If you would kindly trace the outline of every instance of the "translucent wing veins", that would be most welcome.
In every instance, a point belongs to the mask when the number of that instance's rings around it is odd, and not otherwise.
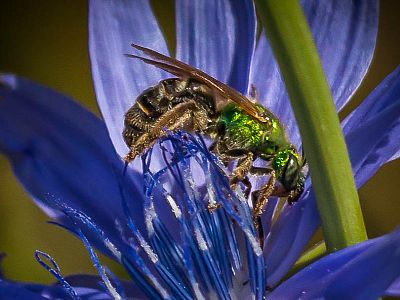
[[[266,123],[270,123],[271,121],[269,117],[263,115],[251,101],[237,91],[225,84],[212,77],[204,72],[189,65],[173,58],[164,55],[148,48],[134,44],[131,46],[142,52],[150,58],[130,54],[126,54],[127,57],[135,58],[139,59],[148,64],[153,65],[181,78],[193,78],[205,84],[209,87],[223,99],[230,100],[234,102],[249,114],[261,122]]]

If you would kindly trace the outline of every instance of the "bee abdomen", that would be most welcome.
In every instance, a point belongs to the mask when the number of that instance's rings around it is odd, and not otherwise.
[[[167,112],[171,110],[176,106],[181,103],[194,100],[201,110],[204,110],[206,114],[211,115],[215,114],[213,94],[210,89],[206,86],[192,79],[169,78],[161,81],[158,85],[151,87],[138,96],[135,103],[125,114],[125,128],[123,134],[125,141],[128,146],[133,145],[138,138],[145,133],[151,131],[159,119]],[[200,121],[205,121],[203,116]]]
[[[174,84],[170,79],[162,81],[157,85],[145,90],[142,94],[138,96],[134,105],[129,109],[125,115],[125,125],[133,127],[141,131],[148,131],[154,122],[164,113],[174,105],[174,99],[177,97],[174,94]]]

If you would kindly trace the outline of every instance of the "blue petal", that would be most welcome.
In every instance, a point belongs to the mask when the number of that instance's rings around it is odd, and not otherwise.
[[[2,299],[7,300],[13,300],[17,299],[22,300],[44,300],[49,299],[42,296],[38,293],[33,292],[28,289],[24,288],[23,285],[2,280],[0,280],[0,292]],[[65,298],[63,299],[66,299],[71,298],[65,294],[64,293]]]
[[[245,94],[247,93],[250,64],[254,49],[256,34],[256,19],[254,5],[252,1],[228,1],[224,0],[212,1],[200,1],[178,0],[176,3],[177,58],[190,64],[202,70],[220,80],[227,83],[239,91]]]
[[[397,159],[400,157],[400,149],[388,160],[391,161]]]
[[[343,130],[345,133],[354,130],[362,125],[367,121],[371,119],[392,104],[400,97],[400,65],[388,76],[384,80],[363,102],[360,106],[347,117],[342,123]]]
[[[307,267],[283,283],[269,295],[271,299],[321,299],[376,299],[383,295],[385,291],[394,281],[400,274],[400,230],[383,237],[350,247],[329,255]]]
[[[363,122],[361,126],[350,132],[346,136],[349,152],[353,167],[353,171],[355,176],[357,187],[361,187],[378,171],[380,167],[392,159],[393,156],[399,151],[400,121],[400,95],[397,95],[396,102],[387,105],[385,109],[367,121]],[[400,79],[397,84],[400,88]]]
[[[388,296],[399,297],[400,295],[400,277],[386,290],[385,295]]]
[[[143,91],[167,76],[163,71],[152,66],[147,65],[142,62],[125,57],[124,54],[132,53],[132,43],[148,47],[164,54],[168,54],[167,46],[152,11],[148,0],[126,1],[113,1],[95,0],[90,2],[89,19],[89,45],[93,79],[98,103],[113,143],[120,156],[126,156],[128,149],[122,138],[124,114],[134,103],[137,96]]]
[[[291,268],[300,255],[320,224],[320,220],[315,201],[315,195],[308,190],[304,192],[307,195],[294,205],[284,208],[275,224],[273,225],[264,250],[265,261],[268,267],[267,272],[267,286],[274,287]]]
[[[362,81],[369,67],[373,56],[378,26],[378,1],[374,0],[362,1],[344,1],[340,0],[330,1],[303,1],[303,7],[311,28],[333,95],[339,111],[348,101]],[[300,143],[300,136],[282,78],[270,47],[263,33],[256,50],[251,72],[250,82],[256,85],[261,101],[275,113],[287,127],[292,143],[299,147]]]
[[[400,134],[400,99],[399,95],[400,77],[400,69],[397,69],[380,84],[375,90],[349,118],[346,122],[345,129],[346,139],[351,158],[357,186],[360,187],[377,172],[380,167],[391,159],[394,153],[398,152],[400,148],[400,142],[398,138]],[[310,190],[305,192],[300,201],[291,207],[286,207],[274,225],[267,243],[266,256],[266,261],[271,264],[268,270],[268,284],[273,286],[287,273],[298,257],[319,225],[320,221],[315,201],[314,193]],[[279,265],[273,263],[278,257],[281,259]]]
[[[58,201],[88,214],[119,247],[123,245],[115,222],[119,219],[124,220],[124,215],[121,208],[120,184],[126,194],[132,196],[130,204],[139,224],[143,224],[141,188],[142,177],[135,173],[123,178],[122,174],[123,164],[120,158],[116,154],[105,127],[101,121],[65,96],[24,79],[11,75],[4,75],[0,80],[3,84],[0,88],[0,149],[11,161],[15,174],[39,205],[51,216],[62,222],[64,215],[50,205]],[[99,240],[96,244],[107,252]]]
[[[400,130],[400,120],[396,122],[397,117],[400,113],[398,104],[400,97],[400,67],[397,67],[385,80],[380,86],[375,89],[356,111],[349,115],[343,122],[343,130],[345,133],[350,132],[348,139],[354,141],[354,149],[349,149],[352,155],[353,167],[358,173],[357,180],[357,185],[361,186],[373,176],[379,168],[383,164],[399,157],[400,149],[396,142],[398,138]],[[384,137],[375,134],[382,134],[379,122],[389,123],[391,119],[393,124],[389,134]],[[361,156],[359,153],[360,149],[356,146],[361,144],[364,145],[362,152],[365,153],[370,152],[367,160],[367,155]],[[363,140],[368,140],[375,136],[374,143],[364,143]],[[381,114],[385,114],[387,118],[376,117]]]
[[[0,294],[2,300],[42,300],[49,299],[70,300],[72,299],[60,286],[56,285],[50,286],[35,284],[23,283],[19,283],[8,281],[0,281]],[[81,300],[109,300],[114,299],[106,293],[98,289],[98,286],[96,289],[87,287],[84,285],[80,286],[75,286],[74,289],[77,294]]]
[[[84,288],[95,290],[99,288],[99,285],[102,281],[101,277],[94,275],[82,274],[74,275],[66,276],[65,279],[71,286],[75,287],[86,287]],[[144,298],[145,296],[141,290],[131,281],[121,281],[122,287],[125,292],[127,297],[137,297]]]

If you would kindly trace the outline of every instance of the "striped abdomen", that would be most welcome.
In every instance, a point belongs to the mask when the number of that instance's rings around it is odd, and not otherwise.
[[[162,81],[157,85],[145,90],[136,100],[135,104],[129,109],[125,115],[125,128],[123,132],[123,136],[126,143],[129,147],[135,143],[137,139],[145,133],[151,131],[157,122],[166,112],[170,111],[177,105],[184,102],[194,101],[210,115],[215,115],[215,110],[214,99],[212,93],[208,87],[192,79],[186,79],[171,78]]]

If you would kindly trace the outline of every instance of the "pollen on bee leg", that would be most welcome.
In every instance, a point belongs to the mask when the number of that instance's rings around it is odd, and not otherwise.
[[[255,218],[262,215],[263,212],[265,207],[268,202],[268,199],[272,194],[275,188],[276,179],[276,175],[275,171],[272,170],[270,174],[271,174],[271,176],[266,185],[266,186],[259,191],[259,195],[253,211],[253,215]]]
[[[208,203],[207,210],[208,208],[208,211],[212,213],[213,212],[217,209],[219,209],[222,205],[219,203]]]
[[[251,169],[254,158],[254,156],[252,152],[250,152],[246,154],[245,158],[241,159],[238,163],[238,164],[232,173],[229,180],[232,190],[235,190],[237,186],[238,182],[243,181]]]
[[[123,159],[126,163],[130,163],[131,162],[135,159],[138,154],[137,152],[132,149],[130,151]]]

